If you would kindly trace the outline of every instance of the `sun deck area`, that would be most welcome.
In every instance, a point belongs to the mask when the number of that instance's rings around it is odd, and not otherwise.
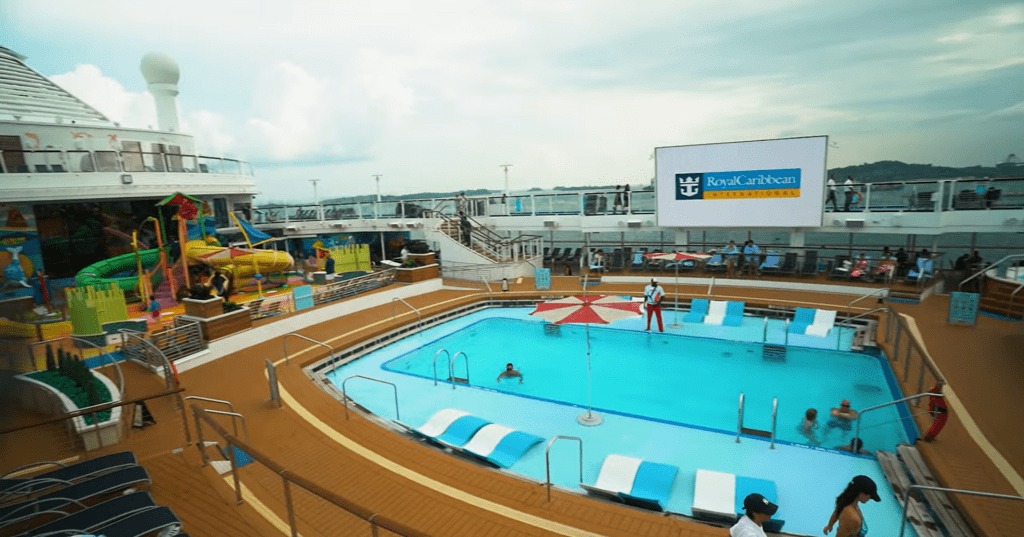
[[[413,285],[395,284],[318,308],[255,322],[253,329],[213,342],[194,367],[183,364],[179,378],[184,395],[231,401],[234,411],[245,416],[245,435],[233,433],[277,467],[254,463],[238,468],[245,502],[236,504],[231,472],[220,475],[200,455],[197,427],[188,401],[184,421],[173,397],[152,398],[147,404],[157,423],[131,432],[126,440],[105,451],[132,450],[153,477],[152,497],[178,514],[188,535],[288,535],[291,515],[302,535],[371,535],[364,519],[294,486],[283,488],[281,472],[330,492],[356,512],[398,522],[415,535],[636,535],[727,536],[726,528],[601,501],[555,488],[549,502],[545,486],[455,457],[388,429],[354,407],[349,414],[335,396],[314,384],[302,367],[328,356],[324,347],[284,334],[295,333],[338,349],[363,344],[418,320],[418,314],[426,318],[479,302],[519,299],[533,300],[583,292],[579,277],[553,277],[551,290],[535,290],[532,280],[512,281],[508,292],[492,291],[468,282],[435,280]],[[948,382],[946,392],[951,410],[950,422],[935,443],[917,443],[933,472],[948,487],[1018,495],[1024,492],[1024,446],[1019,441],[1019,416],[1011,411],[1024,388],[1024,367],[1019,358],[1024,336],[1021,324],[980,315],[974,328],[947,324],[948,296],[929,295],[919,304],[889,302],[888,307],[909,318],[933,361]],[[815,285],[833,282],[765,277],[760,280],[719,280],[712,289],[716,300],[741,300],[767,308],[821,307],[857,313],[878,307],[874,299],[849,304],[871,288],[840,294]],[[4,472],[30,461],[67,457],[53,437],[64,433],[45,425],[0,435]],[[1024,512],[1024,503],[959,496],[955,498],[981,536],[1013,535]],[[134,363],[124,362],[128,401],[164,391],[163,379]],[[672,301],[677,291],[684,305],[691,298],[708,296],[708,284],[680,276],[678,290],[669,274],[658,274]],[[588,293],[640,296],[643,284],[618,282],[610,275]],[[273,363],[279,382],[281,406],[271,401],[266,362]],[[40,416],[21,414],[0,420],[2,430],[42,420]],[[895,368],[904,394],[916,393],[918,381]],[[219,438],[207,425],[202,428],[205,441]],[[295,511],[288,511],[285,494],[290,494]],[[919,418],[918,428],[927,428],[927,418]],[[890,493],[882,502],[899,503]],[[783,289],[783,280],[800,288]],[[628,275],[648,279],[651,274],[637,273]],[[823,527],[830,513],[820,513]],[[219,420],[230,431],[230,420]]]

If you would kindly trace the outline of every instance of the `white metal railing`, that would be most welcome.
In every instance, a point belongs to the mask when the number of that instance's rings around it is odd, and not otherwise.
[[[852,442],[856,442],[858,440],[861,429],[861,424],[864,414],[870,411],[894,405],[908,401],[915,400],[925,397],[935,396],[942,397],[942,393],[936,393],[926,392],[913,395],[866,408],[859,411],[856,420],[856,427]]]
[[[290,356],[287,350],[288,346],[287,342],[289,337],[297,337],[320,346],[326,347],[329,351],[329,358],[332,358],[334,353],[334,349],[326,343],[312,339],[306,336],[292,332],[284,335],[282,339],[283,343],[283,350],[286,361],[286,365],[290,363]]]
[[[903,515],[902,516],[899,537],[904,537],[908,513],[908,504],[911,492],[914,489],[925,491],[948,492],[994,498],[1024,501],[1024,496],[1017,496],[978,491],[929,486],[925,485],[913,484],[903,491],[902,500]]]
[[[346,421],[349,419],[349,407],[346,389],[346,383],[354,378],[358,378],[375,382],[389,385],[393,388],[396,414],[396,420],[400,420],[398,395],[397,394],[397,387],[394,383],[358,374],[345,378],[342,382],[342,397],[345,408]]]
[[[550,451],[553,445],[558,439],[569,440],[576,440],[579,444],[579,482],[583,483],[583,472],[582,468],[583,462],[583,443],[582,439],[578,437],[558,435],[550,439],[546,445],[545,454],[547,500],[551,502]]]

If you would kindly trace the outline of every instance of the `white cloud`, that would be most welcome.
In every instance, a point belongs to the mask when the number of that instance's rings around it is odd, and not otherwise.
[[[122,126],[136,128],[145,128],[157,126],[155,105],[151,96],[147,94],[127,91],[121,83],[104,75],[96,65],[82,64],[76,67],[74,71],[64,74],[51,77],[53,81],[69,92]]]

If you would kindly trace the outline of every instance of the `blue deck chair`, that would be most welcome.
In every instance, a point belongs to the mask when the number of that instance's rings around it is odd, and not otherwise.
[[[683,321],[687,323],[702,323],[708,311],[709,301],[708,299],[692,299],[690,306],[690,311],[684,315]]]
[[[456,409],[442,409],[436,413],[417,429],[396,420],[392,421],[413,434],[427,440],[455,446],[462,446],[472,437],[474,433],[490,422],[471,415],[468,412]]]
[[[610,453],[605,459],[595,485],[580,484],[581,488],[596,496],[662,512],[671,494],[672,485],[678,470],[676,466],[650,462],[635,458]]]
[[[180,520],[171,509],[164,507],[158,507],[153,509],[142,511],[120,519],[112,523],[96,528],[95,534],[105,537],[138,537],[161,532],[160,535],[177,535],[183,525]]]
[[[103,502],[37,527],[31,530],[31,534],[36,535],[66,530],[77,530],[88,533],[93,533],[96,529],[130,515],[158,507],[148,492],[135,492]]]
[[[744,316],[745,306],[745,302],[741,301],[729,301],[726,310],[726,314],[722,322],[722,325],[727,326],[741,326]]]
[[[0,498],[4,498],[10,494],[28,493],[45,489],[55,485],[71,483],[114,470],[130,466],[136,465],[137,461],[133,453],[128,451],[106,455],[65,466],[52,461],[34,463],[28,466],[24,466],[0,477]],[[58,468],[26,478],[7,478],[10,474],[38,466],[57,465]]]
[[[73,502],[85,502],[105,495],[117,493],[133,487],[151,484],[151,480],[145,469],[139,466],[132,466],[97,476],[73,485],[66,486],[43,495],[31,498],[15,504],[11,504],[0,507],[0,526],[16,521],[35,517],[38,511],[56,509]]]
[[[806,308],[798,307],[795,312],[794,318],[788,327],[789,333],[804,334],[807,327],[813,324],[816,310],[813,308]]]
[[[769,254],[761,264],[760,263],[759,270],[761,271],[771,273],[779,271],[782,257],[776,254]]]
[[[463,447],[451,446],[457,451],[501,468],[508,468],[534,446],[544,440],[540,437],[501,425],[492,423],[484,426],[477,431],[469,441]]]

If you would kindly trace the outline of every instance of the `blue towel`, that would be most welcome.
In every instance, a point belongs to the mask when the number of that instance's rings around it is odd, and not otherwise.
[[[645,461],[640,464],[634,479],[634,483],[629,495],[638,498],[655,501],[663,510],[670,497],[673,482],[678,471],[676,466]]]
[[[527,451],[544,439],[537,436],[520,431],[515,431],[505,436],[495,447],[494,451],[486,459],[501,468],[508,468],[518,460]]]
[[[462,446],[481,428],[491,422],[475,416],[463,416],[451,424],[444,433],[436,437],[437,440],[456,446]]]

